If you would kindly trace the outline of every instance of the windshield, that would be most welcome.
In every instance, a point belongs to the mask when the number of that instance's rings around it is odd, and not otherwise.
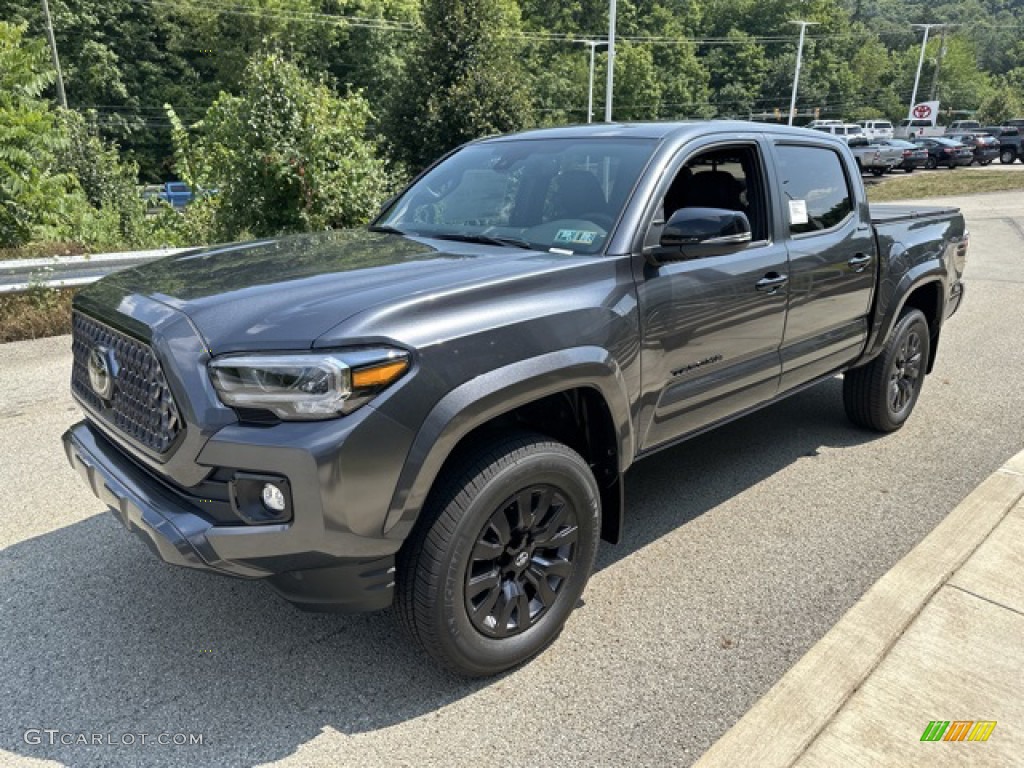
[[[653,151],[655,140],[614,138],[574,139],[524,139],[468,145],[424,175],[389,208],[375,226],[418,236],[473,240],[576,253],[600,252]]]

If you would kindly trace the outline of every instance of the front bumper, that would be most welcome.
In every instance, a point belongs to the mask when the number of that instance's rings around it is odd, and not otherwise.
[[[211,521],[177,492],[130,459],[85,421],[78,423],[62,436],[68,460],[99,499],[106,503],[123,525],[141,538],[160,559],[174,565],[243,578],[265,578],[285,598],[305,609],[351,612],[382,609],[391,604],[394,587],[394,552],[397,542],[366,539],[357,556],[345,557],[336,552],[314,551],[292,552],[286,557],[267,556],[275,545],[288,544],[294,537],[291,524],[255,526],[223,526]]]

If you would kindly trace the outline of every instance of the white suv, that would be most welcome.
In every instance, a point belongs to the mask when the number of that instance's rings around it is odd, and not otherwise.
[[[869,140],[884,139],[892,139],[894,136],[894,131],[892,123],[887,120],[875,120],[860,120],[857,124],[861,126],[865,135]]]
[[[848,141],[853,138],[858,137],[864,137],[864,133],[862,127],[856,124],[845,124],[836,122],[835,124],[821,125],[814,126],[812,130],[828,133],[844,139]]]

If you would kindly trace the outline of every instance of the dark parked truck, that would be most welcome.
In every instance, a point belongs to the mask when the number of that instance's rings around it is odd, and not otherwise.
[[[892,432],[908,419],[934,361],[944,322],[960,305],[968,239],[964,220],[955,208],[868,207],[855,159],[842,141],[820,133],[742,122],[575,126],[486,139],[459,148],[417,178],[366,230],[273,239],[194,251],[111,275],[75,296],[72,389],[87,417],[63,436],[67,456],[98,496],[166,562],[266,582],[298,606],[320,610],[380,610],[393,604],[414,638],[438,661],[466,675],[491,675],[534,656],[556,637],[584,590],[600,539],[616,543],[624,526],[623,475],[636,460],[842,372],[848,416],[861,427]]]

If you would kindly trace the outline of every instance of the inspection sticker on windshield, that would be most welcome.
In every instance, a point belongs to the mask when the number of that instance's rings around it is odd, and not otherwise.
[[[808,214],[806,200],[789,200],[789,212],[791,225],[799,225],[808,223]]]
[[[557,232],[554,242],[559,243],[563,243],[589,245],[593,244],[599,234],[598,232],[579,230],[562,229]]]

